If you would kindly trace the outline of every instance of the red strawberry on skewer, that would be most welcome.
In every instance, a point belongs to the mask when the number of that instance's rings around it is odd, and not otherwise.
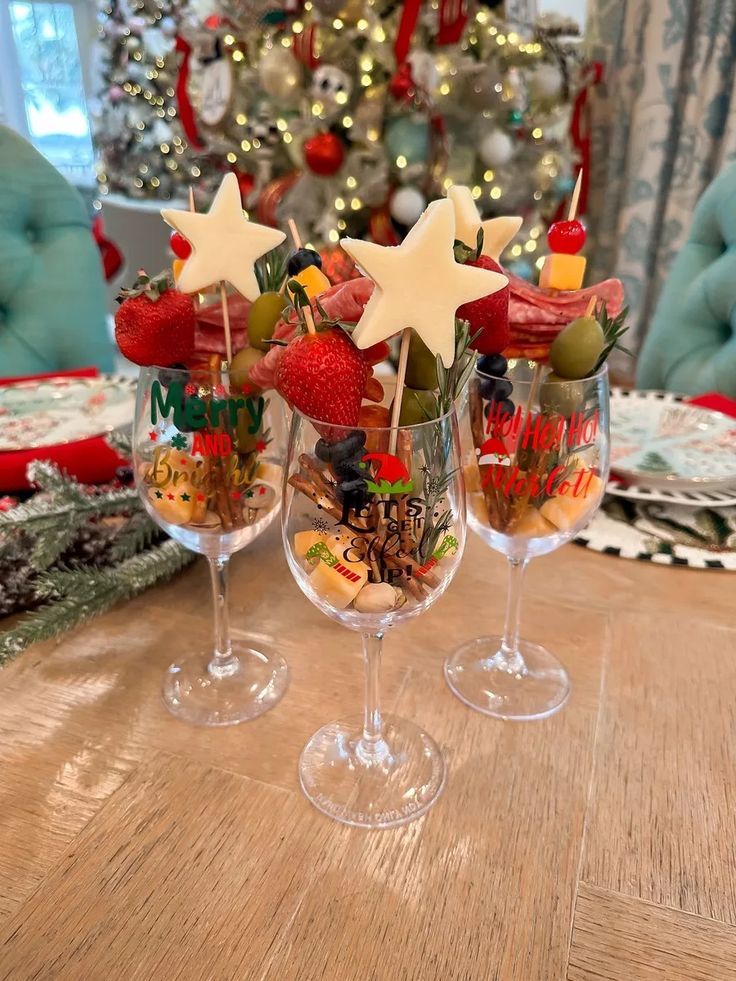
[[[472,348],[482,354],[496,354],[502,352],[510,343],[509,318],[509,301],[510,291],[508,285],[494,293],[463,305],[457,311],[457,317],[469,322],[469,332],[471,337],[481,330],[481,334],[472,343]],[[480,255],[475,258],[467,260],[465,264],[500,273],[505,275],[503,268],[490,256]]]
[[[132,288],[122,290],[118,298],[120,305],[115,317],[115,337],[121,353],[128,359],[141,366],[169,366],[187,361],[192,355],[194,348],[196,315],[193,299],[173,288],[169,274],[163,273],[152,279],[141,270]]]
[[[365,384],[368,374],[368,367],[361,353],[341,328],[333,327],[299,335],[291,341],[284,350],[276,372],[275,387],[293,408],[314,419],[351,429],[357,426]],[[343,438],[345,432],[327,427],[319,427],[320,432],[329,443]]]

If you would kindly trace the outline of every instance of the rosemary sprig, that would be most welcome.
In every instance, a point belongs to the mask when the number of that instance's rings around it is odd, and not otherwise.
[[[287,258],[282,249],[273,249],[255,263],[255,273],[259,288],[261,293],[268,292],[279,292],[287,276]]]
[[[595,366],[590,374],[594,374],[599,371],[615,348],[632,357],[633,353],[620,343],[620,338],[628,331],[629,326],[626,322],[628,315],[628,307],[624,307],[615,318],[609,317],[605,299],[595,311],[595,318],[603,329],[605,345],[602,352]]]

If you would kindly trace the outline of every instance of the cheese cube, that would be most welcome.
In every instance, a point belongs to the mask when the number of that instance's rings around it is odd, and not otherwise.
[[[519,520],[513,527],[513,533],[516,535],[532,537],[540,537],[555,532],[555,527],[547,521],[537,509],[530,507],[524,512]]]
[[[556,496],[584,500],[589,504],[591,500],[601,496],[603,492],[603,486],[601,478],[596,474],[584,470],[577,475],[574,474],[557,489]]]
[[[318,542],[326,540],[324,534],[310,530],[308,531],[297,532],[294,536],[294,553],[299,559],[305,559],[307,552],[312,546]]]
[[[367,565],[362,562],[350,562],[340,561],[334,566],[327,565],[324,561],[320,561],[310,576],[309,581],[314,590],[319,594],[336,609],[344,609],[352,603],[368,579],[369,570]]]
[[[185,525],[191,521],[196,502],[197,491],[189,482],[181,481],[174,486],[172,482],[163,487],[151,486],[148,491],[149,500],[159,514],[161,520],[173,525]]]
[[[539,280],[540,287],[547,289],[552,289],[564,291],[577,290],[582,287],[586,266],[586,260],[584,256],[553,253],[545,257]]]
[[[186,260],[175,258],[172,263],[172,272],[173,280],[176,285],[180,276]]]

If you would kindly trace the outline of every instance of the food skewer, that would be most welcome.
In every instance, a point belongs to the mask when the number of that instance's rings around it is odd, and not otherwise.
[[[302,249],[302,240],[296,223],[292,217],[289,217],[287,222],[294,246],[296,250]],[[307,329],[310,334],[316,334],[316,328],[312,310],[311,303],[305,307],[302,307],[303,312]],[[289,278],[287,275],[282,288],[285,290],[288,283]]]

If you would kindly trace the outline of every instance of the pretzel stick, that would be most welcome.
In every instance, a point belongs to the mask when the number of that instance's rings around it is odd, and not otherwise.
[[[408,506],[409,494],[402,494],[398,500],[397,518],[399,525],[399,532],[401,548],[409,554],[413,553],[417,545],[415,538],[409,529],[408,512]],[[411,473],[412,455],[412,434],[405,430],[399,430],[398,439],[397,456],[408,472]]]
[[[480,384],[477,379],[473,379],[470,385],[469,396],[469,402],[470,422],[474,446],[480,448],[485,441],[485,429],[483,416],[482,401],[480,393]],[[504,522],[502,518],[500,505],[495,488],[491,480],[486,480],[486,474],[481,472],[481,486],[487,509],[489,521],[492,527],[503,528]],[[480,466],[476,458],[476,464],[480,471]],[[489,477],[492,469],[488,467]]]
[[[224,528],[229,531],[233,525],[233,518],[226,483],[226,477],[221,458],[217,457],[211,461],[216,493],[217,509]],[[218,355],[214,354],[209,357],[210,380],[213,387],[219,383],[220,360]],[[222,432],[221,423],[214,427],[214,432]]]

